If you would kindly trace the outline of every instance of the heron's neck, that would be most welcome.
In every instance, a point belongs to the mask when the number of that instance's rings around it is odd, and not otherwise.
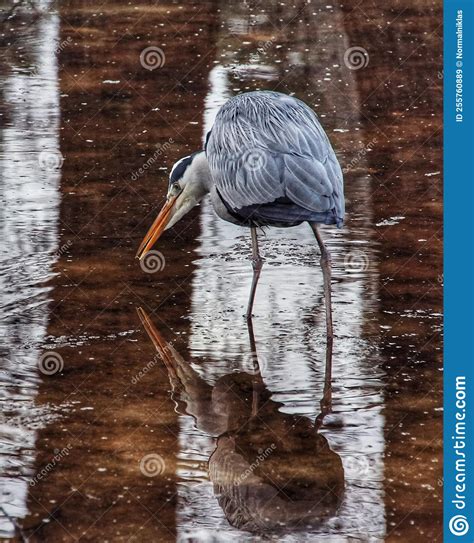
[[[209,193],[214,185],[211,175],[207,159],[204,150],[195,157],[191,165],[192,169],[193,185],[201,190],[205,194]]]

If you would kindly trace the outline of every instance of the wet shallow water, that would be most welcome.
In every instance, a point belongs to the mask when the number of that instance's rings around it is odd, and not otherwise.
[[[116,3],[99,7],[89,2],[16,6],[1,33],[2,122],[0,155],[2,178],[2,348],[1,535],[34,541],[414,541],[441,541],[441,330],[442,246],[440,152],[440,5],[428,2],[381,7],[374,3],[298,4],[293,7],[267,2],[186,4]],[[134,261],[135,251],[164,196],[169,168],[176,159],[200,146],[219,106],[237,92],[260,88],[297,94],[317,110],[344,168],[348,214],[344,230],[324,229],[334,264],[333,290],[336,337],[333,356],[331,410],[325,392],[324,302],[317,250],[307,226],[262,232],[261,246],[265,261],[256,299],[253,346],[243,317],[251,276],[248,232],[218,220],[207,202],[163,237],[158,246],[164,258],[159,270],[149,274]],[[142,49],[158,45],[166,55],[162,67],[149,71],[139,63]],[[343,57],[352,45],[367,49],[368,65],[350,70]],[[143,307],[161,344],[170,358],[166,366],[136,312]],[[260,372],[255,374],[256,350]]]

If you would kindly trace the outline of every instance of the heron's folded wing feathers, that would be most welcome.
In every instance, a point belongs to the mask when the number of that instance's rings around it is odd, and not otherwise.
[[[282,197],[287,197],[295,203],[309,210],[321,212],[334,208],[334,193],[336,188],[336,196],[339,187],[331,180],[329,174],[336,174],[328,167],[327,160],[323,163],[311,157],[288,154],[280,154],[271,152],[267,150],[260,149],[247,152],[231,166],[220,167],[211,161],[211,171],[215,178],[217,187],[226,201],[235,209],[251,205],[270,203]],[[337,180],[338,176],[333,175],[333,179]]]
[[[228,204],[235,210],[246,206],[271,203],[280,198],[286,198],[311,211],[324,212],[334,208],[343,215],[343,183],[341,170],[331,145],[315,114],[301,102],[286,97],[282,106],[280,98],[271,99],[271,107],[263,103],[254,111],[252,103],[223,107],[217,117],[206,144],[206,151],[212,175],[219,191]]]
[[[211,171],[217,187],[226,202],[235,210],[249,205],[260,204],[271,202],[280,197],[284,196],[284,187],[279,180],[280,174],[278,170],[278,164],[279,160],[266,151],[257,152],[253,150],[245,153],[235,159],[231,158],[226,164],[217,157],[211,155],[209,159]]]
[[[285,165],[284,177],[291,182],[285,183],[285,188],[286,196],[294,202],[304,208],[320,212],[327,211],[332,208],[334,203],[332,197],[332,186],[323,163],[311,158],[289,155],[285,155],[284,161]]]

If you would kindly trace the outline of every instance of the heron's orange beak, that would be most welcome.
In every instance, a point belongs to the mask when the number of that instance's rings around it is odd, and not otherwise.
[[[165,229],[171,218],[174,205],[179,195],[179,194],[166,199],[167,200],[163,207],[142,241],[136,255],[141,261],[149,251]]]

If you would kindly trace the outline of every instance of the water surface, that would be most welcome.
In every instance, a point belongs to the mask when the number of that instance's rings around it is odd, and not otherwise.
[[[95,4],[66,2],[56,5],[19,3],[8,16],[1,43],[2,119],[1,142],[3,262],[2,373],[2,536],[33,541],[441,541],[441,250],[440,103],[440,5],[428,2],[383,7],[374,3],[302,3],[292,7],[273,2],[138,3]],[[207,201],[163,237],[157,247],[164,259],[154,274],[140,268],[133,254],[164,198],[170,166],[183,155],[200,147],[221,103],[238,92],[269,88],[299,96],[317,111],[345,171],[348,216],[344,229],[323,228],[334,261],[333,292],[335,331],[330,405],[328,401],[323,291],[318,252],[309,228],[271,229],[259,234],[265,262],[257,294],[252,338],[243,319],[251,277],[248,231],[218,220]],[[164,52],[160,67],[149,71],[140,62],[140,53],[150,45]],[[349,47],[365,48],[364,66],[356,69],[343,60]],[[45,372],[42,363],[49,352],[62,362],[59,372]],[[136,312],[141,306],[153,325],[156,347]]]

